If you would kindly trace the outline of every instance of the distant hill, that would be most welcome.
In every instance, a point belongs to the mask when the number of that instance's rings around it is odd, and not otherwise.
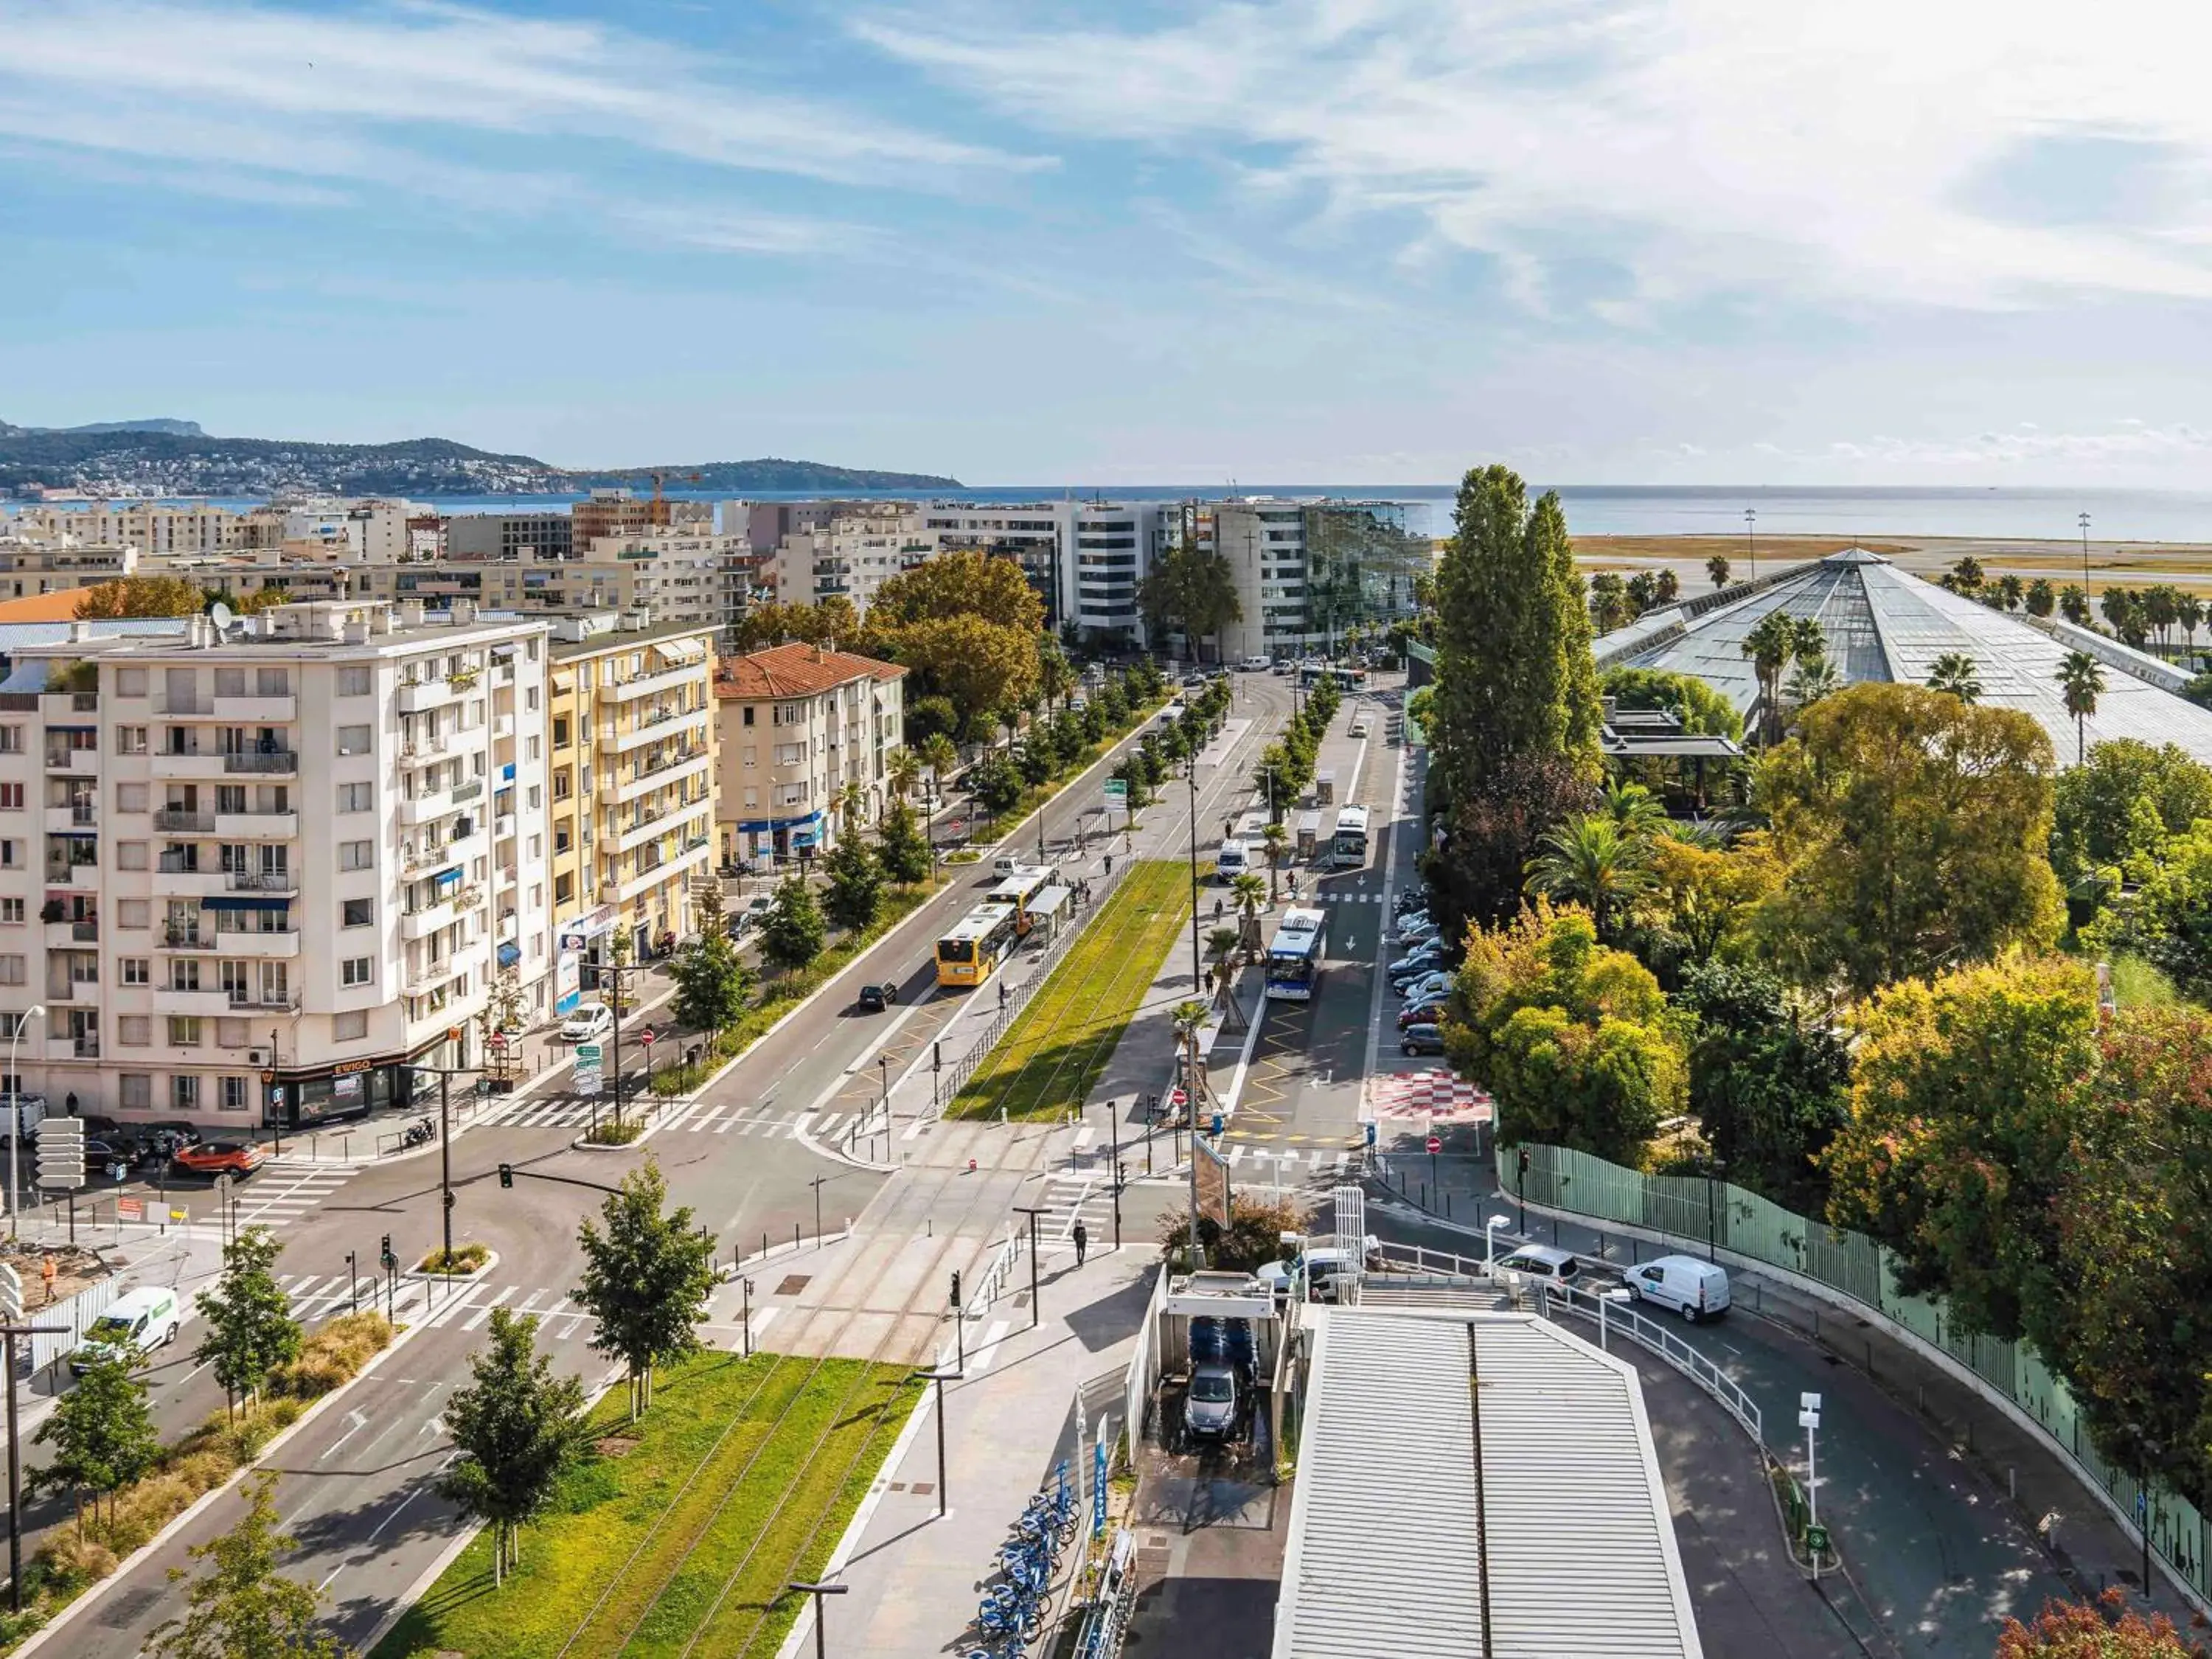
[[[0,492],[27,493],[42,487],[98,495],[265,496],[284,494],[447,495],[567,494],[609,486],[650,487],[652,469],[579,470],[557,468],[530,456],[494,453],[434,437],[374,445],[210,437],[191,422],[161,420],[99,423],[64,429],[15,427],[0,421]],[[936,475],[848,469],[814,462],[764,459],[695,464],[663,469],[673,483],[738,494],[752,491],[931,490],[959,487],[957,480]]]

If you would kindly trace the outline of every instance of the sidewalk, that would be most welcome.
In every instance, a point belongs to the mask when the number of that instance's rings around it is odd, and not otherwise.
[[[863,1503],[854,1549],[824,1574],[851,1588],[829,1604],[826,1635],[830,1650],[883,1659],[935,1659],[975,1646],[973,1617],[995,1556],[1029,1497],[1049,1479],[1058,1461],[1076,1459],[1074,1406],[1078,1389],[1085,1391],[1087,1430],[1095,1437],[1103,1411],[1118,1433],[1123,1371],[1148,1296],[1155,1249],[1093,1252],[1085,1266],[1047,1248],[1037,1328],[1024,1326],[980,1352],[971,1349],[966,1377],[943,1384],[946,1512],[940,1517],[934,1389],[916,1412],[917,1428],[902,1440]],[[786,1656],[811,1651],[811,1617],[804,1614],[783,1647]],[[1063,1571],[1077,1554],[1071,1544],[1060,1557]]]
[[[2030,1542],[2049,1571],[2077,1595],[2093,1597],[2113,1584],[2125,1587],[2142,1602],[2141,1539],[2116,1522],[2055,1449],[1942,1369],[1863,1316],[1747,1267],[1730,1266],[1739,1313],[1748,1312],[1802,1338],[1864,1387],[1867,1415],[1894,1416],[1889,1437],[1926,1436],[1957,1472],[1957,1500]],[[1506,1214],[1515,1225],[1498,1237],[1500,1251],[1522,1242],[1550,1243],[1619,1268],[1669,1252],[1698,1253],[1700,1245],[1657,1245],[1528,1207],[1497,1188],[1488,1161],[1474,1157],[1471,1127],[1457,1141],[1448,1133],[1423,1224],[1466,1237],[1470,1254],[1481,1254],[1484,1218]],[[1403,1212],[1415,1213],[1430,1161],[1419,1154],[1382,1161],[1384,1181],[1394,1165],[1407,1184]],[[2149,1605],[2187,1629],[2192,1611],[2154,1565]],[[1777,1429],[1770,1413],[1769,1441],[1785,1454],[1797,1439],[1787,1424]],[[1829,1445],[1823,1439],[1822,1486],[1829,1485]],[[1449,1221],[1440,1212],[1446,1200],[1455,1212]]]

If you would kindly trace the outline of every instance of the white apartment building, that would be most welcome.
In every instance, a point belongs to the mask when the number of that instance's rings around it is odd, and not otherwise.
[[[813,604],[836,595],[847,599],[864,615],[882,582],[926,559],[935,549],[935,542],[924,530],[920,512],[911,502],[852,501],[826,504],[833,510],[786,532],[763,562],[767,582],[782,604]]]
[[[26,540],[64,539],[83,544],[130,546],[145,556],[159,557],[211,555],[252,546],[274,547],[283,536],[282,523],[264,513],[244,514],[206,504],[165,505],[138,501],[90,503],[81,507],[52,506],[27,507],[9,522],[15,536]]]
[[[477,1016],[498,972],[511,968],[533,1012],[550,1007],[550,921],[544,830],[547,629],[542,622],[481,622],[466,605],[435,619],[412,607],[321,602],[278,606],[218,635],[204,618],[188,618],[183,636],[112,636],[77,623],[64,641],[21,647],[0,691],[0,1029],[38,1004],[11,1086],[130,1121],[181,1116],[214,1127],[313,1126],[409,1099],[414,1066],[466,1065],[482,1052]]]
[[[440,606],[462,599],[487,608],[532,613],[599,611],[649,612],[655,623],[731,628],[750,601],[759,579],[760,562],[742,536],[722,537],[687,525],[592,538],[588,546],[553,556],[456,556],[392,564],[349,565],[346,569],[354,595],[396,601],[415,599]]]
[[[796,642],[722,659],[714,682],[718,732],[715,806],[721,861],[802,860],[833,844],[842,828],[842,797],[848,784],[860,786],[862,823],[874,823],[888,803],[885,757],[903,742],[902,686],[905,667],[852,653]]]
[[[0,533],[0,599],[16,599],[77,589],[121,579],[135,573],[140,565],[137,549],[125,544],[82,542],[70,537],[27,541]]]

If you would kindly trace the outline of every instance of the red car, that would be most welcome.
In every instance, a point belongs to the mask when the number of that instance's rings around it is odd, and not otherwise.
[[[1416,1024],[1435,1024],[1439,1020],[1446,1005],[1441,998],[1409,1006],[1401,1012],[1397,1020],[1397,1026],[1401,1031]]]
[[[211,1176],[224,1174],[244,1176],[258,1170],[267,1159],[267,1154],[255,1145],[229,1141],[211,1141],[178,1149],[172,1157],[174,1166],[183,1170]]]

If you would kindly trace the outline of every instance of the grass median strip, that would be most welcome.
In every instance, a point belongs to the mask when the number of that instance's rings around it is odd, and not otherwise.
[[[681,1654],[711,1622],[713,1637],[693,1651],[766,1654],[799,1610],[792,1598],[776,1596],[785,1581],[819,1571],[917,1397],[907,1368],[840,1360],[706,1353],[669,1371],[642,1420],[630,1425],[618,1393],[602,1401],[592,1418],[599,1438],[563,1482],[550,1517],[524,1532],[521,1565],[501,1589],[492,1589],[489,1533],[475,1540],[376,1649],[378,1659],[459,1652],[475,1659],[552,1659],[553,1655]]]
[[[957,1117],[994,1116],[1003,1109],[1011,1119],[1033,1119],[1061,1115],[1084,1103],[1152,984],[1168,951],[1188,923],[1191,915],[1188,866],[1182,861],[1146,860],[1134,866],[952,1103],[947,1115]]]

